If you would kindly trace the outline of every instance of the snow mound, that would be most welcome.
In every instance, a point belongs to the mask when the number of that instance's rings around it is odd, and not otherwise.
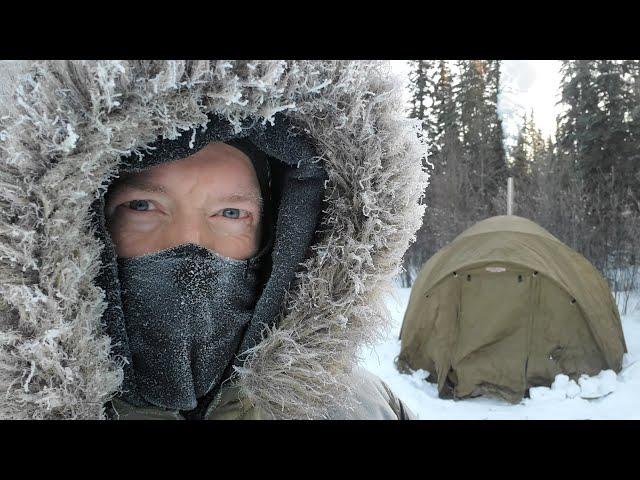
[[[617,374],[612,370],[604,370],[595,376],[581,375],[577,383],[566,375],[560,374],[556,376],[551,388],[545,387],[532,387],[529,391],[529,396],[532,401],[540,401],[572,399],[578,397],[589,399],[601,398],[615,391],[617,386]]]
[[[609,394],[616,390],[617,376],[613,370],[604,370],[594,377],[590,377],[586,375],[583,375],[579,378],[579,382],[581,390],[580,395],[583,398],[599,398]]]

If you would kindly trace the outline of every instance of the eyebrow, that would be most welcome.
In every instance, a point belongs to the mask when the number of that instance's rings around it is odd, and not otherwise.
[[[144,181],[136,178],[124,177],[118,182],[118,190],[123,187],[131,187],[150,193],[160,193],[167,194],[168,192],[165,186]],[[257,203],[262,210],[263,207],[263,199],[260,194],[259,196],[249,192],[239,191],[221,197],[217,200],[224,202],[244,201]]]
[[[125,186],[132,187],[150,193],[161,193],[165,194],[168,193],[166,187],[159,185],[143,181],[135,178],[126,177],[121,179],[118,183],[118,189],[119,189]]]
[[[263,203],[263,200],[261,196],[245,192],[236,192],[223,196],[218,199],[223,202],[231,201],[229,202],[238,201],[253,201],[257,202],[261,207]]]

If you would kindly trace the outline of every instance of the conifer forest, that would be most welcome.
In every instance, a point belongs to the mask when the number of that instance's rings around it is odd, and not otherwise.
[[[640,231],[640,60],[571,60],[562,62],[559,100],[560,114],[556,118],[556,137],[545,137],[535,123],[532,115],[524,115],[515,145],[506,145],[498,105],[501,88],[501,60],[465,60],[461,61],[415,60],[410,62],[410,102],[408,115],[421,121],[429,152],[422,162],[430,174],[430,183],[423,198],[426,208],[423,223],[404,259],[403,286],[410,286],[421,267],[430,257],[468,227],[487,217],[506,214],[507,177],[512,177],[514,185],[513,214],[532,220],[587,258],[606,278],[624,310],[629,293],[636,289],[639,281]]]

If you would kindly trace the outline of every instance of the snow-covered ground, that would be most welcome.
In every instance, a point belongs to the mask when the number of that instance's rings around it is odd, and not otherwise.
[[[439,399],[436,386],[423,380],[429,375],[424,371],[417,371],[411,375],[399,373],[394,366],[394,359],[401,351],[398,336],[411,289],[398,288],[394,296],[386,301],[393,319],[393,325],[381,341],[372,348],[366,348],[361,351],[361,365],[384,380],[394,392],[412,411],[420,419],[640,419],[640,294],[636,294],[630,299],[627,314],[622,316],[622,323],[628,351],[623,360],[623,370],[617,374],[610,370],[601,372],[598,376],[581,378],[578,383],[571,381],[565,376],[558,376],[552,388],[538,387],[531,390],[531,398],[524,399],[515,406],[499,399],[481,397],[456,401]]]

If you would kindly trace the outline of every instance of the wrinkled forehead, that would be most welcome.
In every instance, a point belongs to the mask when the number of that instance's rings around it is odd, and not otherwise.
[[[125,171],[112,186],[112,191],[120,191],[127,188],[133,188],[147,192],[169,194],[183,186],[198,184],[205,187],[210,186],[216,186],[225,190],[231,188],[238,189],[246,194],[252,193],[256,196],[260,197],[260,187],[256,170],[250,158],[243,152],[237,148],[222,142],[211,142],[195,153],[187,157],[169,161],[137,171]]]

